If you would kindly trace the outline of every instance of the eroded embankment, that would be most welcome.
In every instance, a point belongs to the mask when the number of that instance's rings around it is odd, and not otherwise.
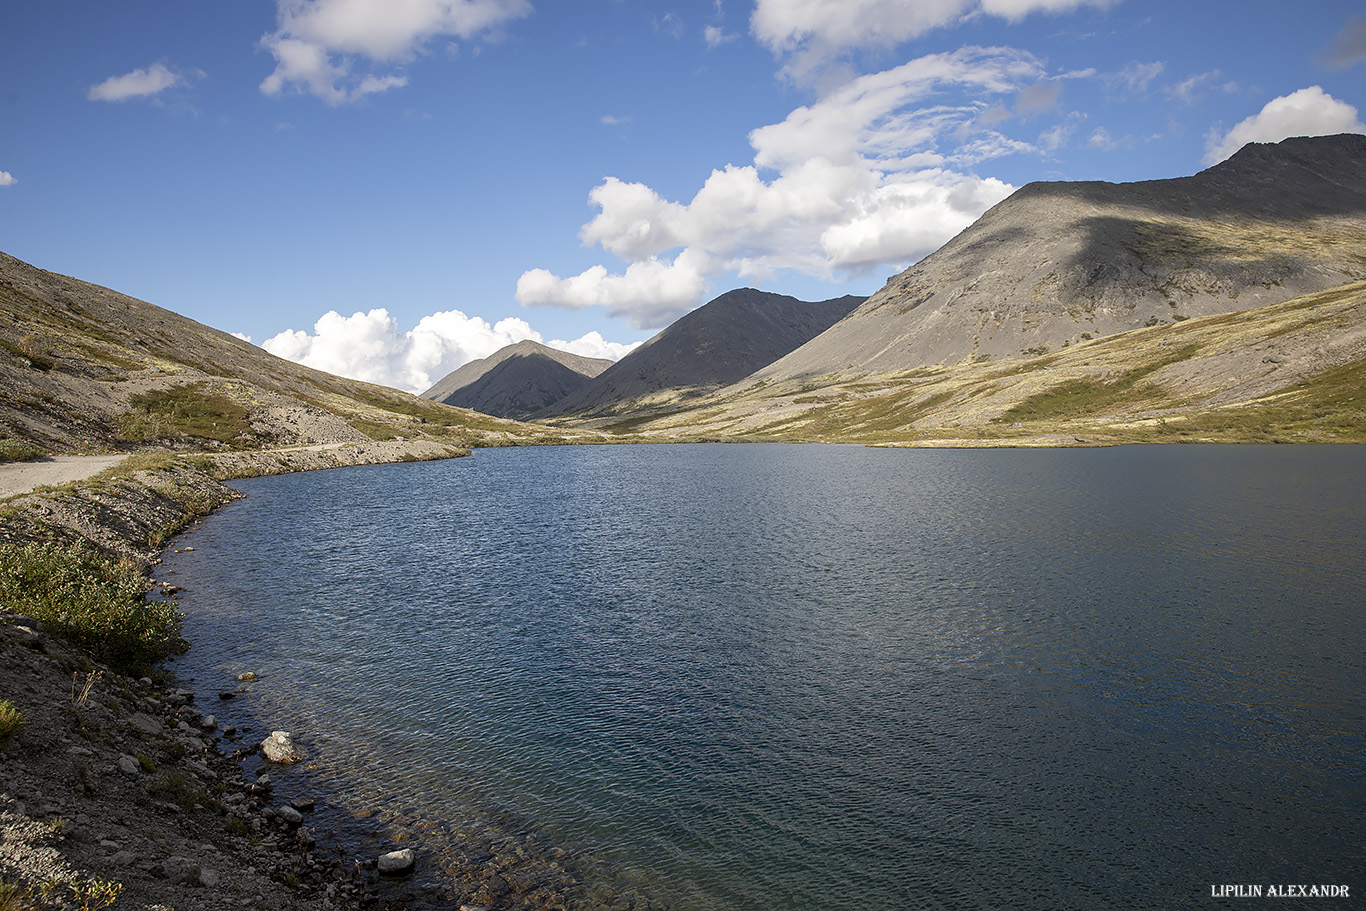
[[[270,782],[243,776],[238,760],[255,745],[228,755],[230,731],[220,730],[208,707],[170,680],[122,675],[96,662],[45,625],[0,606],[0,734],[0,898],[16,909],[111,907],[216,911],[223,908],[272,907],[287,909],[389,906],[376,887],[377,873],[356,859],[323,856],[309,827],[307,794],[275,794]],[[107,555],[151,568],[168,539],[186,525],[239,495],[219,479],[343,466],[450,457],[468,452],[430,443],[392,443],[182,458],[137,456],[113,473],[71,486],[14,497],[0,504],[0,542],[78,544],[86,541]],[[254,732],[239,743],[258,744],[264,732]]]

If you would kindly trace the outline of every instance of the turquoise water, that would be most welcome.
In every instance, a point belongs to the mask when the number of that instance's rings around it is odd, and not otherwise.
[[[302,734],[340,808],[376,809],[388,830],[414,833],[448,896],[474,895],[469,869],[492,859],[507,868],[501,904],[516,907],[518,887],[548,881],[568,905],[695,909],[1188,908],[1221,883],[1346,883],[1364,891],[1366,792],[1366,563],[1366,450],[1346,447],[1152,447],[1048,451],[932,451],[776,444],[543,448],[478,451],[471,459],[304,474],[239,482],[247,495],[181,540],[195,551],[172,556],[193,648],[176,669],[202,692],[227,688],[241,669],[263,674],[231,709]]]

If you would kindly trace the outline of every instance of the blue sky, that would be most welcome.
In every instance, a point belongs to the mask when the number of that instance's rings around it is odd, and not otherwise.
[[[110,286],[330,371],[419,391],[464,362],[528,336],[587,354],[616,357],[686,311],[733,287],[752,286],[811,299],[875,292],[886,278],[930,252],[1015,188],[1033,180],[1138,180],[1194,174],[1247,141],[1366,129],[1366,15],[1352,2],[1065,0],[582,0],[256,0],[230,3],[53,1],[7,5],[0,46],[0,249],[34,265]]]

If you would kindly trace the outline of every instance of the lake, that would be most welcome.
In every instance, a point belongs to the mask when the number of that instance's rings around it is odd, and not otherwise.
[[[1048,450],[896,450],[847,446],[698,444],[478,450],[472,458],[261,478],[233,484],[248,494],[176,541],[162,571],[174,570],[192,649],[172,667],[204,696],[235,687],[239,671],[260,673],[239,698],[203,710],[300,736],[316,768],[286,774],[279,793],[306,786],[328,794],[316,825],[380,850],[409,838],[423,858],[422,896],[442,900],[690,911],[1133,908],[1192,908],[1222,884],[1343,884],[1366,891],[1366,448],[1189,446]]]

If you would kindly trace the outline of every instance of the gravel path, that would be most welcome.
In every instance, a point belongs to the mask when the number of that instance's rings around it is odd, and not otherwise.
[[[28,492],[42,486],[63,484],[88,478],[123,461],[126,455],[102,455],[98,456],[53,456],[32,461],[0,464],[0,500]]]

